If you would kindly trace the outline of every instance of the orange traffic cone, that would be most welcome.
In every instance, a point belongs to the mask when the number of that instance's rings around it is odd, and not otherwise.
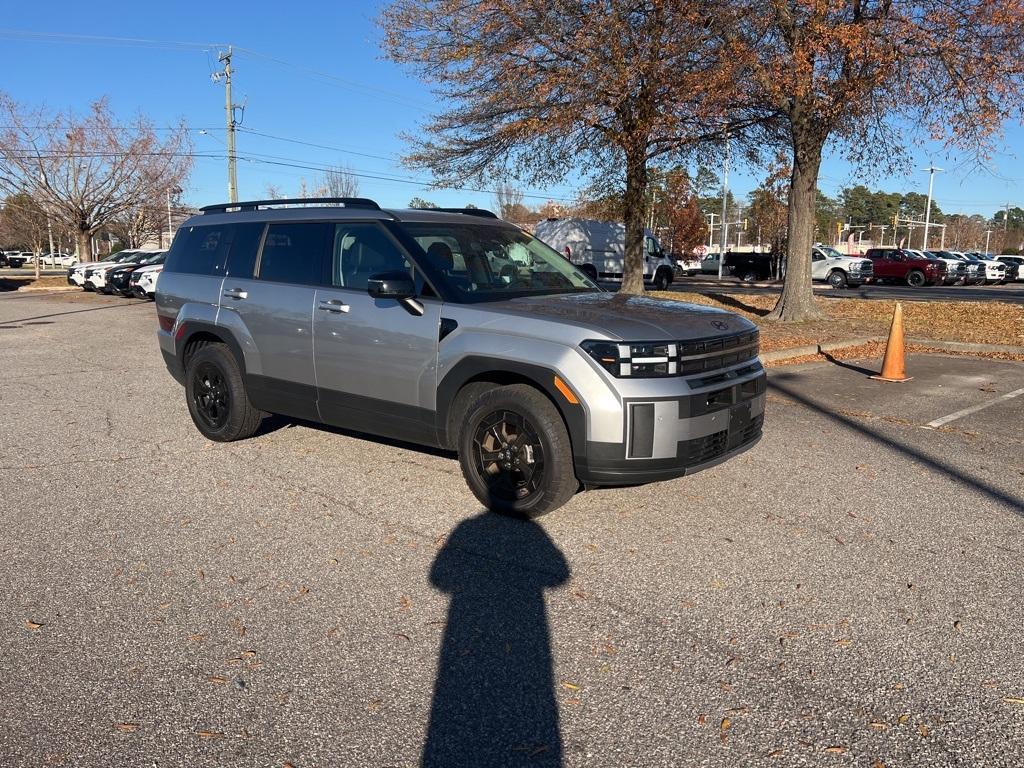
[[[901,383],[913,379],[905,375],[905,352],[902,307],[900,302],[896,302],[893,318],[887,342],[881,373],[869,378],[884,381]]]

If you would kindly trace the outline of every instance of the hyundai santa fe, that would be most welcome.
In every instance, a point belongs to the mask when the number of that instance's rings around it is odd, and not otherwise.
[[[606,292],[560,254],[509,223],[479,209],[386,210],[363,198],[332,198],[313,201],[261,201],[208,206],[178,229],[156,289],[159,345],[170,373],[184,386],[188,410],[198,430],[211,440],[230,441],[252,436],[264,415],[274,413],[457,452],[466,482],[483,505],[500,512],[534,517],[561,506],[582,488],[645,483],[679,477],[715,465],[753,446],[762,434],[766,376],[759,360],[758,328],[744,318],[715,308]]]

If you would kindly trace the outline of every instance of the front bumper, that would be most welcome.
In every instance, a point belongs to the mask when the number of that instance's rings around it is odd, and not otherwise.
[[[750,448],[760,439],[764,418],[766,375],[762,369],[757,377],[719,389],[670,398],[644,401],[634,399],[624,402],[625,420],[622,443],[587,442],[585,453],[574,457],[574,469],[579,480],[587,485],[632,485],[665,480],[692,474],[720,463]]]

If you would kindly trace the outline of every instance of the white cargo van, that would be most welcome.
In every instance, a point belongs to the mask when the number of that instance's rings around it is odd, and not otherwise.
[[[549,219],[539,222],[534,233],[536,237],[565,256],[593,279],[618,281],[622,279],[625,244],[625,226],[621,223],[572,218],[560,219]],[[644,236],[644,280],[653,284],[654,289],[663,290],[673,281],[673,265],[652,233],[645,229]]]

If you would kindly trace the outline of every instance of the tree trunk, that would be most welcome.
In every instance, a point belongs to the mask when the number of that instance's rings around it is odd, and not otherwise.
[[[619,291],[624,294],[642,294],[644,290],[644,254],[645,201],[648,179],[648,171],[646,161],[646,151],[642,149],[638,151],[626,151],[626,188],[623,200],[623,210],[625,222],[625,249],[622,284]]]
[[[811,276],[812,255],[818,175],[820,166],[823,142],[808,136],[794,124],[793,134],[793,164],[788,201],[788,225],[786,271],[783,289],[779,300],[766,319],[796,322],[818,319],[823,316],[815,304]]]
[[[78,259],[82,262],[92,261],[91,240],[91,232],[79,228],[77,232],[77,239]]]

